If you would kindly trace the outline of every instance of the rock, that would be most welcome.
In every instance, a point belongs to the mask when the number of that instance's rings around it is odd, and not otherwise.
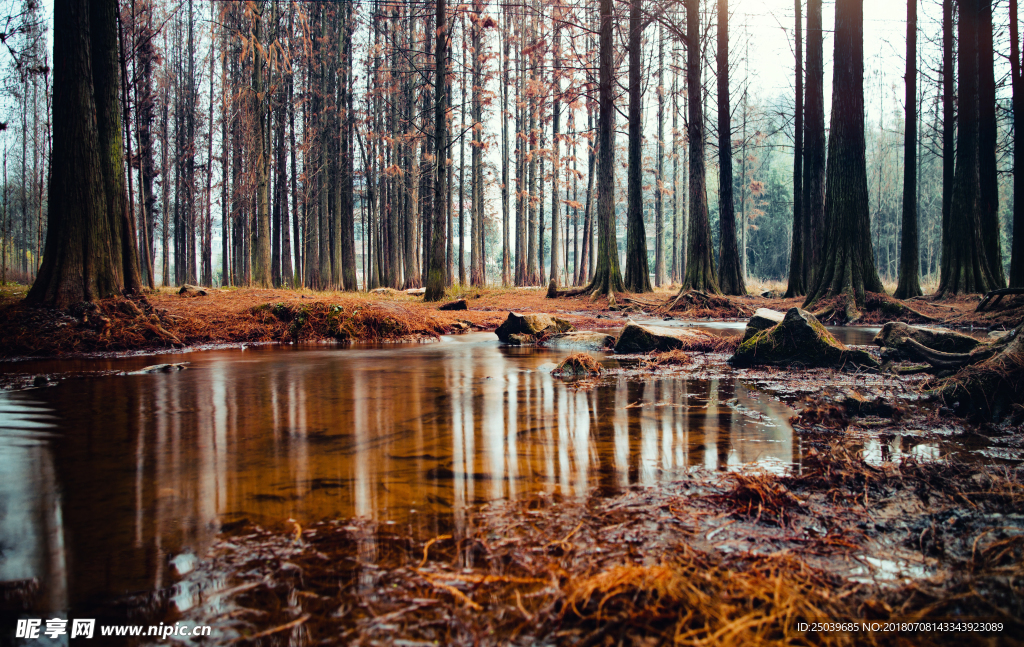
[[[389,287],[381,287],[371,290],[371,294],[379,295],[394,296],[400,294],[400,291]],[[302,298],[305,298],[304,294]]]
[[[613,350],[618,354],[645,353],[656,351],[666,351],[678,349],[685,350],[715,350],[714,346],[722,339],[710,334],[700,331],[681,328],[642,325],[629,320],[620,335]]]
[[[514,345],[531,345],[536,343],[536,336],[520,333],[514,333],[509,335],[505,342]]]
[[[463,321],[457,321],[452,324],[452,328],[461,332],[464,332],[470,329],[470,323]]]
[[[439,310],[446,311],[467,310],[468,308],[467,303],[465,299],[459,299],[454,301],[444,304],[439,307]]]
[[[179,289],[178,294],[181,296],[191,297],[202,296],[207,296],[208,292],[204,289],[193,285],[185,284]]]
[[[784,320],[785,314],[777,311],[765,308],[758,308],[748,322],[742,341],[746,341],[756,333],[773,327]]]
[[[521,314],[510,312],[505,322],[494,331],[502,342],[510,342],[511,335],[516,334],[526,335],[534,337],[533,341],[537,341],[537,337],[545,336],[574,331],[574,327],[566,321],[547,314]]]
[[[599,351],[612,349],[615,345],[616,339],[613,335],[592,331],[582,331],[557,334],[545,341],[544,345],[551,348],[571,350],[595,350]]]
[[[426,288],[413,288],[403,291],[407,294],[415,296],[422,296],[425,294]]]
[[[890,322],[885,324],[873,340],[874,344],[884,349],[882,358],[887,361],[900,361],[905,360],[920,361],[925,360],[915,347],[906,341],[910,339],[933,350],[945,353],[970,353],[986,342],[951,330],[914,326],[900,322]]]
[[[851,349],[840,342],[810,313],[798,308],[792,308],[785,315],[782,321],[771,328],[760,331],[741,343],[730,361],[735,366],[773,365],[778,366],[800,365],[806,367],[841,367],[848,364],[871,367],[878,367],[878,362],[867,351]]]
[[[36,375],[33,381],[33,386],[39,388],[47,386],[48,382],[48,378],[43,375]]]

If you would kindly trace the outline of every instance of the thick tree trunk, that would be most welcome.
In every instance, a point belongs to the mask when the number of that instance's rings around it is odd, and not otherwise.
[[[687,264],[681,290],[697,290],[721,294],[714,265],[706,188],[705,142],[702,88],[700,76],[701,64],[701,48],[695,45],[700,42],[699,0],[686,0],[687,40],[687,70],[689,162],[689,214],[687,252]]]
[[[806,69],[804,112],[803,170],[801,211],[805,234],[803,238],[804,274],[803,281],[805,288],[810,288],[814,278],[813,274],[820,265],[825,227],[824,206],[825,202],[826,146],[824,119],[823,81],[824,77],[822,11],[822,0],[807,0]]]
[[[598,112],[597,209],[598,220],[596,264],[592,280],[585,290],[594,295],[607,294],[612,301],[615,292],[622,292],[624,288],[619,268],[615,231],[614,162],[614,116],[613,19],[612,0],[600,0]]]
[[[129,209],[124,156],[125,151],[122,124],[120,69],[118,53],[118,5],[116,0],[95,0],[90,3],[90,28],[92,67],[101,170],[103,175],[109,229],[113,240],[120,248],[112,251],[114,261],[120,263],[124,293],[134,293],[142,288],[134,213]]]
[[[53,101],[54,129],[52,165],[49,193],[49,222],[42,264],[35,281],[26,298],[29,303],[64,309],[78,302],[113,296],[123,288],[122,243],[110,225],[101,160],[101,141],[97,126],[97,106],[93,78],[94,42],[91,38],[91,3],[86,0],[58,0],[54,6],[54,88]],[[103,56],[116,56],[116,38],[113,53],[95,52]],[[114,149],[108,147],[103,155],[114,155]],[[118,141],[115,155],[120,156],[121,147]]]
[[[1024,287],[1024,145],[1020,141],[1020,135],[1024,126],[1024,85],[1022,81],[1020,37],[1018,23],[1018,0],[1009,0],[1010,26],[1010,52],[1014,142],[1013,165],[1014,172],[1013,187],[1013,234],[1011,252],[1010,287]]]
[[[446,73],[447,48],[449,39],[446,14],[445,0],[437,0],[435,20],[436,29],[435,62],[434,132],[435,152],[434,210],[429,251],[429,267],[427,275],[425,301],[440,301],[444,296],[446,279],[445,260],[445,215],[443,207],[445,196],[445,182],[447,162],[446,87],[445,81]]]
[[[978,133],[980,186],[979,201],[982,239],[989,270],[994,282],[993,289],[1005,287],[1006,282],[1002,259],[999,214],[997,147],[996,89],[994,71],[992,0],[980,0],[978,7]]]
[[[734,202],[732,160],[731,119],[729,95],[728,26],[728,0],[718,0],[717,51],[717,57],[719,160],[719,216],[720,244],[718,276],[720,288],[725,295],[746,295],[746,290],[743,272],[737,247],[735,209]]]
[[[642,22],[640,0],[630,0],[629,38],[629,145],[627,177],[627,217],[625,275],[625,287],[628,291],[638,293],[651,292],[643,211],[642,125],[641,56]]]
[[[946,252],[945,246],[947,239],[946,232],[949,230],[955,168],[956,124],[955,93],[954,35],[953,0],[943,0],[942,6],[943,14],[942,22],[943,42],[942,65],[943,111],[942,124],[942,225],[943,245],[941,263],[945,264]],[[942,271],[940,264],[940,276]]]
[[[808,234],[806,217],[803,207],[803,138],[804,134],[803,95],[803,80],[801,0],[794,0],[795,16],[795,91],[793,189],[793,217],[789,275],[786,296],[788,298],[806,295],[806,264],[808,260],[805,255],[805,239]],[[744,163],[744,171],[741,182],[746,183]]]
[[[337,280],[346,291],[358,290],[356,266],[354,204],[354,171],[353,138],[354,117],[352,100],[353,68],[352,43],[353,25],[353,2],[347,2],[337,10],[344,12],[341,49],[343,63],[339,71],[339,82],[342,100],[338,108],[341,112],[340,167],[340,221],[341,275]]]
[[[821,265],[815,269],[813,283],[804,307],[809,308],[819,300],[842,294],[849,295],[847,318],[852,320],[857,316],[852,306],[863,307],[866,292],[882,292],[883,288],[875,268],[870,237],[865,151],[863,82],[863,0],[837,0],[836,11],[832,113],[828,146],[825,210],[826,227]]]
[[[986,257],[982,210],[979,144],[979,48],[982,6],[988,0],[959,0],[958,50],[959,96],[958,100],[959,120],[957,131],[956,157],[950,209],[947,225],[943,232],[943,255],[939,294],[983,293],[1001,286],[992,272]]]
[[[902,208],[902,234],[899,284],[894,294],[895,298],[904,299],[922,295],[919,279],[919,261],[917,207],[917,160],[916,156],[917,136],[917,89],[916,84],[917,62],[917,0],[907,0],[907,34],[905,88],[905,116],[904,165]]]

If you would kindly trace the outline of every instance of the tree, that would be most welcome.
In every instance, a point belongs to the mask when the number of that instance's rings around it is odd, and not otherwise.
[[[866,292],[882,292],[883,288],[875,267],[871,244],[865,152],[863,79],[863,0],[836,0],[833,91],[826,178],[825,217],[825,232],[821,264],[815,268],[813,286],[805,303],[805,309],[813,306],[817,301],[840,295],[847,295],[846,317],[850,322],[858,317],[857,308],[863,306]]]
[[[569,291],[569,294],[589,293],[594,297],[607,294],[610,302],[614,302],[614,293],[623,291],[624,287],[619,268],[615,231],[614,190],[614,101],[613,0],[600,0],[599,11],[598,135],[597,154],[597,249],[595,270],[591,282],[582,289]],[[554,296],[550,289],[548,296]]]
[[[1006,283],[1003,267],[1000,239],[997,150],[996,88],[993,64],[994,55],[993,44],[992,0],[981,0],[978,5],[977,39],[978,55],[978,133],[980,190],[979,199],[981,230],[986,260],[994,282],[993,289],[1004,287]]]
[[[729,95],[728,26],[728,0],[718,0],[717,33],[719,166],[719,198],[720,202],[719,215],[720,245],[718,278],[721,292],[731,295],[746,295],[746,290],[743,272],[737,247],[735,208],[733,194],[731,119]]]
[[[1010,22],[1010,53],[1014,140],[1013,166],[1014,170],[1013,189],[1013,233],[1009,282],[1011,287],[1024,287],[1024,146],[1020,141],[1020,134],[1024,128],[1024,84],[1022,80],[1020,40],[1018,21],[1018,0],[1010,0],[1009,6]]]
[[[801,0],[795,0],[795,97],[794,120],[793,211],[792,238],[787,293],[784,295],[788,298],[806,295],[806,266],[808,259],[805,253],[805,239],[808,235],[807,219],[802,207],[803,155],[804,116],[803,111],[803,74],[801,16]]]
[[[560,5],[556,2],[552,15],[553,29],[553,45],[552,50],[553,66],[552,135],[552,185],[551,208],[551,242],[550,281],[557,285],[559,275],[561,271],[560,262],[560,240],[559,201],[560,143],[559,139],[561,104],[561,50],[561,23],[564,19]]]
[[[906,54],[904,168],[902,210],[902,234],[899,284],[894,294],[896,298],[905,299],[921,295],[922,291],[919,282],[919,259],[917,199],[917,160],[916,156],[917,136],[917,89],[916,85],[917,57],[916,35],[917,29],[917,0],[907,0],[907,35]]]
[[[64,309],[75,303],[113,296],[123,291],[139,287],[139,272],[134,233],[119,215],[125,212],[123,204],[120,211],[108,207],[109,193],[124,195],[123,175],[105,177],[104,172],[124,168],[119,104],[114,116],[98,114],[98,100],[107,105],[111,95],[117,104],[118,79],[116,21],[117,1],[58,0],[54,5],[54,46],[53,149],[49,191],[49,221],[42,265],[26,300],[30,303]]]
[[[825,225],[824,210],[825,201],[826,145],[824,118],[823,80],[824,76],[823,51],[822,0],[807,0],[806,63],[804,106],[804,131],[802,165],[803,178],[802,185],[801,210],[805,233],[803,240],[804,273],[803,283],[806,288],[810,287],[814,270],[820,264]]]
[[[699,10],[700,0],[686,0],[687,42],[687,83],[689,159],[689,216],[687,242],[686,269],[681,290],[698,290],[716,293],[721,293],[714,266],[706,187],[704,116],[700,74],[701,60]]]
[[[630,0],[629,38],[629,145],[627,179],[628,206],[627,211],[625,286],[628,291],[642,293],[652,291],[649,279],[645,228],[643,219],[642,168],[642,131],[641,44],[643,25],[641,14],[640,0]]]
[[[979,130],[979,30],[981,26],[982,5],[988,0],[960,0],[958,28],[958,101],[959,115],[957,132],[955,168],[951,190],[950,208],[943,232],[943,251],[939,291],[940,295],[986,292],[997,287],[997,280],[987,259],[983,232]]]
[[[433,224],[431,228],[431,243],[428,251],[429,257],[425,297],[425,301],[437,301],[443,298],[446,284],[446,247],[445,210],[440,206],[444,204],[445,194],[445,179],[447,172],[447,126],[446,73],[448,34],[446,15],[445,0],[437,0],[435,22],[436,22],[434,115],[435,165]]]

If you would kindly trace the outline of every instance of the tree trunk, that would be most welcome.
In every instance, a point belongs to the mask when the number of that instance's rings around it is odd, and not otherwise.
[[[509,77],[511,36],[510,31],[511,23],[509,7],[505,6],[503,10],[504,26],[502,56],[502,81],[500,89],[501,105],[501,185],[500,189],[502,213],[502,285],[508,287],[511,283],[511,262],[509,196],[509,151],[508,128],[508,96],[510,84]]]
[[[687,70],[689,162],[689,216],[687,250],[687,264],[681,290],[697,290],[721,294],[714,265],[706,188],[705,143],[702,85],[700,76],[701,60],[699,10],[700,0],[686,0],[687,40]]]
[[[997,147],[998,130],[996,112],[996,89],[993,64],[993,43],[992,0],[980,0],[978,7],[978,131],[980,187],[979,202],[982,239],[989,270],[994,282],[993,289],[1005,287],[1006,283],[1001,250],[1001,229],[999,218]]]
[[[794,0],[795,16],[795,98],[794,123],[793,205],[792,241],[790,255],[790,265],[786,298],[806,295],[805,279],[806,275],[805,238],[808,234],[803,206],[803,137],[804,133],[803,96],[803,73],[801,19],[801,0]],[[744,172],[740,182],[746,183],[744,157]]]
[[[982,6],[988,0],[961,0],[959,4],[958,49],[959,96],[958,100],[959,124],[957,131],[956,157],[950,209],[947,225],[943,232],[943,250],[939,294],[983,293],[1000,286],[986,258],[982,211],[979,144],[979,48]]]
[[[608,294],[610,301],[614,299],[614,293],[623,291],[624,287],[620,272],[615,230],[614,139],[614,118],[613,15],[612,0],[600,0],[598,107],[597,212],[598,220],[596,264],[592,280],[585,290],[594,295]]]
[[[271,248],[268,182],[267,119],[267,111],[264,97],[262,40],[262,19],[265,6],[263,2],[257,2],[253,11],[253,30],[252,37],[256,45],[254,49],[252,87],[256,126],[255,146],[256,184],[256,214],[257,224],[255,252],[253,256],[253,281],[257,287],[272,287],[271,268]]]
[[[447,26],[445,0],[437,0],[435,20],[436,35],[435,52],[434,132],[435,150],[434,209],[429,252],[430,257],[425,296],[425,301],[439,301],[444,297],[446,280],[445,255],[445,212],[442,207],[445,197],[445,183],[447,160],[446,107],[446,66],[449,35]]]
[[[863,0],[837,0],[836,11],[832,113],[828,146],[825,210],[826,227],[821,265],[815,269],[813,283],[804,307],[809,308],[819,300],[842,294],[849,296],[846,316],[850,321],[857,317],[855,309],[863,306],[866,292],[882,292],[883,288],[876,271],[871,246],[865,152],[863,78]]]
[[[552,19],[554,26],[553,33],[552,116],[552,184],[551,207],[551,237],[549,281],[558,284],[561,269],[560,258],[562,249],[559,201],[560,189],[560,134],[561,90],[560,29],[562,17],[560,13],[560,5],[556,4]],[[637,3],[641,0],[632,0]]]
[[[735,210],[733,189],[731,119],[729,95],[728,28],[728,0],[718,0],[717,60],[719,155],[719,214],[720,246],[718,275],[720,288],[725,295],[746,295],[746,290],[743,273],[737,247]]]
[[[1013,232],[1011,252],[1010,287],[1024,287],[1024,145],[1020,141],[1020,135],[1024,126],[1024,85],[1022,81],[1020,37],[1018,23],[1018,0],[1009,0],[1011,79],[1014,137],[1013,167],[1014,171],[1013,188]]]
[[[946,233],[950,228],[950,219],[955,168],[956,125],[955,92],[954,74],[955,70],[954,57],[954,37],[953,0],[943,0],[942,6],[943,12],[942,24],[943,38],[942,68],[943,106],[942,129],[942,228],[943,241],[940,268],[940,277],[947,255],[945,247],[947,238]]]
[[[917,91],[916,84],[917,62],[917,0],[907,0],[907,34],[905,88],[905,116],[904,165],[902,208],[902,234],[899,284],[893,296],[900,299],[908,299],[922,294],[919,279],[919,262],[917,208],[917,160],[916,156],[917,136]]]
[[[814,281],[814,273],[821,263],[825,224],[824,212],[826,169],[826,143],[824,121],[823,81],[824,77],[822,11],[822,0],[807,0],[806,69],[804,111],[803,171],[801,211],[804,224],[803,250],[804,286],[809,289]]]
[[[106,133],[117,140],[114,147],[102,146],[97,124],[97,105],[93,68],[107,63],[96,58],[113,59],[116,71],[116,40],[91,38],[91,26],[98,32],[116,28],[116,24],[91,25],[92,19],[115,20],[112,12],[91,11],[93,3],[83,0],[58,0],[54,6],[54,92],[53,100],[54,130],[52,164],[49,192],[49,221],[42,264],[35,281],[26,298],[29,303],[64,309],[78,302],[114,296],[123,289],[122,240],[118,237],[124,228],[111,228],[102,168],[115,165],[121,155],[120,142],[115,133]],[[103,120],[120,131],[120,121]],[[107,163],[101,168],[101,149]],[[101,51],[104,44],[113,51]]]
[[[661,287],[665,282],[666,265],[664,256],[665,246],[664,197],[666,190],[664,184],[664,107],[665,103],[664,72],[664,28],[659,31],[658,48],[658,83],[657,92],[658,98],[657,121],[657,149],[655,191],[655,265],[654,273],[656,287]]]
[[[642,22],[640,0],[630,0],[629,38],[629,153],[627,175],[627,227],[626,236],[625,287],[629,292],[643,293],[653,291],[650,284],[643,213],[642,125],[641,54]]]

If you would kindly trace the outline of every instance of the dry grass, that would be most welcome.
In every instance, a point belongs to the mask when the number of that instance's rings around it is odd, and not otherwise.
[[[1016,510],[1024,499],[1020,470],[985,470],[958,464],[919,464],[911,460],[877,469],[845,446],[833,445],[811,452],[801,475],[733,474],[723,479],[689,480],[678,489],[632,489],[607,498],[561,501],[541,496],[469,510],[466,526],[417,537],[394,531],[395,527],[351,520],[269,531],[244,525],[225,536],[211,572],[232,573],[233,595],[204,612],[201,606],[187,613],[189,619],[254,636],[307,617],[304,637],[309,644],[374,644],[401,641],[459,645],[536,644],[611,645],[731,645],[990,644],[993,634],[806,632],[799,625],[817,621],[927,621],[986,618],[1004,623],[996,641],[1024,628],[1018,585],[1024,575],[1024,536],[990,524],[991,513]],[[884,521],[884,510],[900,496],[898,542],[912,529],[913,547],[929,550],[942,539],[945,552],[933,576],[881,587],[843,577],[850,562],[869,554],[866,534],[848,526],[863,520]],[[757,550],[733,549],[761,537]],[[715,535],[729,550],[718,550],[708,542]],[[984,511],[975,522],[966,521],[969,510]],[[372,546],[372,564],[366,563],[366,547]],[[723,523],[718,509],[735,518]]]
[[[602,374],[603,368],[599,362],[593,357],[586,353],[573,353],[560,362],[556,369],[552,373],[556,375],[584,377],[598,376]]]

